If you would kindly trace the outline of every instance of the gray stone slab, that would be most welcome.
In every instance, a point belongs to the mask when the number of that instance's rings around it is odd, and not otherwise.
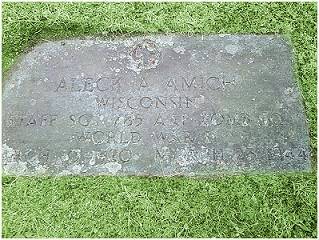
[[[220,173],[248,171],[306,171],[310,169],[309,139],[305,116],[296,82],[293,77],[291,48],[281,36],[229,35],[190,36],[172,35],[154,35],[108,40],[68,40],[42,43],[23,56],[7,77],[3,93],[3,170],[5,174],[22,175],[166,175],[207,176]]]

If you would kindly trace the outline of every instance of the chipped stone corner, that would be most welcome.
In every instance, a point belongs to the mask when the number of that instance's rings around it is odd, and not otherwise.
[[[21,161],[16,161],[15,157],[16,155],[16,151],[5,143],[3,144],[2,145],[2,160],[3,174],[6,175],[22,175],[27,172],[28,168],[27,166],[27,162]]]

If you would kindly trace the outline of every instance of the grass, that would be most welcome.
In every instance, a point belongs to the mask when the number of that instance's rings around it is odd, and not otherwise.
[[[4,183],[4,235],[12,237],[127,237],[209,237],[213,236],[224,237],[296,237],[315,236],[315,214],[316,210],[315,187],[315,178],[310,175],[299,174],[295,175],[222,177],[222,179],[203,179],[199,180],[184,178],[144,178],[86,177],[44,178],[5,178]]]
[[[7,71],[21,53],[40,41],[51,39],[90,35],[91,36],[106,36],[110,34],[128,34],[167,32],[198,33],[254,33],[258,34],[275,33],[284,34],[291,39],[295,54],[295,72],[301,91],[309,125],[314,167],[310,173],[251,175],[221,177],[208,179],[178,178],[104,177],[71,177],[53,178],[3,177],[3,220],[2,224],[4,237],[313,237],[317,237],[316,224],[316,172],[315,161],[317,153],[316,71],[316,25],[317,19],[315,3],[210,3],[205,4],[185,3],[122,3],[118,4],[94,3],[3,3],[3,71]]]

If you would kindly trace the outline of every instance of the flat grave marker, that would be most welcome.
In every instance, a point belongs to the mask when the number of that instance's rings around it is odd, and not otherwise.
[[[308,130],[299,92],[293,73],[292,49],[281,36],[269,35],[218,35],[196,36],[168,35],[151,35],[109,40],[64,40],[39,44],[21,58],[8,75],[3,88],[3,137],[2,154],[4,175],[151,175],[164,176],[169,175],[206,176],[228,172],[255,171],[310,171],[310,154]]]

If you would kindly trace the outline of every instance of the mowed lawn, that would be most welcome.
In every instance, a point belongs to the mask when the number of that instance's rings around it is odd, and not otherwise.
[[[295,56],[295,71],[302,95],[310,130],[313,165],[313,171],[309,173],[288,173],[230,176],[209,178],[157,177],[44,177],[2,177],[2,228],[4,237],[313,237],[317,237],[316,224],[316,146],[317,142],[316,82],[316,3],[220,3],[208,4],[182,3],[123,3],[117,4],[95,3],[3,3],[3,72],[7,71],[21,53],[40,41],[81,36],[106,36],[110,34],[169,33],[253,33],[257,34],[278,33],[288,36],[293,44]]]

